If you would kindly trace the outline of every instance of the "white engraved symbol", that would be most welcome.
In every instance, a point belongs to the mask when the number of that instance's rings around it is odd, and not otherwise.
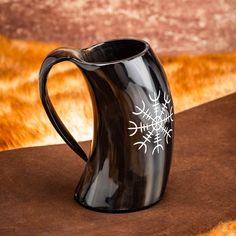
[[[136,111],[131,113],[139,117],[141,121],[139,125],[133,121],[129,121],[130,127],[127,129],[131,131],[129,136],[133,136],[141,133],[141,140],[132,145],[139,145],[138,150],[144,148],[144,153],[146,153],[148,148],[148,143],[155,143],[152,147],[152,156],[156,150],[159,153],[161,149],[164,150],[163,141],[164,141],[168,144],[169,139],[171,138],[171,134],[173,130],[166,125],[169,122],[173,122],[173,109],[171,105],[168,112],[168,104],[170,104],[171,100],[168,95],[164,93],[164,103],[159,103],[160,94],[160,90],[157,95],[155,92],[152,97],[149,93],[149,98],[152,104],[148,107],[142,99],[142,106],[135,105]]]

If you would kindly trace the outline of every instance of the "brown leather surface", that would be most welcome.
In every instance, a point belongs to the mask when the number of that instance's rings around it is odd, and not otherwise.
[[[166,194],[163,199],[157,205],[139,212],[120,214],[108,214],[96,212],[83,208],[73,200],[73,194],[84,164],[66,145],[59,145],[30,148],[1,152],[0,159],[0,235],[189,235],[195,235],[211,228],[219,222],[236,218],[236,150],[235,146],[236,136],[236,93],[231,95],[176,115],[175,145],[172,168]],[[82,143],[83,147],[88,150],[90,143]]]

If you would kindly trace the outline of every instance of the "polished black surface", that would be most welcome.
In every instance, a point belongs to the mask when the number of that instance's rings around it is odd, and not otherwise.
[[[55,50],[49,54],[43,63],[40,73],[40,94],[43,105],[51,122],[67,144],[87,162],[83,173],[75,192],[75,199],[84,206],[94,210],[110,212],[123,212],[139,210],[154,204],[160,200],[165,190],[171,163],[174,129],[174,115],[172,99],[163,69],[147,42],[130,39],[122,39],[105,42],[82,50],[75,49],[61,48]],[[94,135],[92,147],[89,159],[62,123],[55,111],[48,96],[46,85],[48,72],[54,64],[67,60],[74,62],[86,76],[92,100],[94,112]]]

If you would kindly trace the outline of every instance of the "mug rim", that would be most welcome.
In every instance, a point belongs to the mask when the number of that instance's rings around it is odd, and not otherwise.
[[[95,48],[112,42],[125,41],[131,41],[141,43],[143,43],[145,47],[144,48],[142,51],[134,55],[121,59],[114,60],[105,62],[91,62],[85,61],[81,56],[80,58],[80,62],[87,65],[102,66],[116,64],[129,61],[135,58],[142,56],[150,49],[150,45],[144,40],[133,38],[115,38],[117,39],[112,39],[108,40],[98,43],[92,45],[86,48],[80,49],[79,50],[82,55],[83,50],[91,50]]]

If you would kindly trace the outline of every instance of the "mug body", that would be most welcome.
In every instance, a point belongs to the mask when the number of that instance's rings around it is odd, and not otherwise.
[[[94,110],[94,136],[91,154],[75,192],[75,199],[84,206],[97,211],[114,212],[126,212],[139,210],[150,206],[158,202],[163,195],[167,183],[171,162],[174,131],[174,112],[172,99],[164,71],[159,61],[154,54],[148,43],[139,40],[129,39],[120,39],[106,42],[81,50],[81,56],[78,65],[88,79],[88,85],[90,89]]]

